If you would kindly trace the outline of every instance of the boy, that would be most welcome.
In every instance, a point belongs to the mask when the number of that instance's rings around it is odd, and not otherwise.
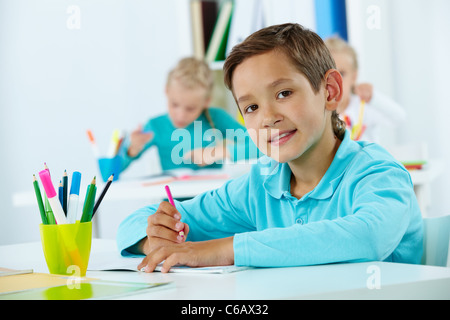
[[[233,93],[246,125],[259,149],[274,159],[262,161],[254,166],[249,174],[228,182],[222,187],[182,203],[176,201],[176,209],[166,202],[138,210],[121,224],[118,234],[118,245],[122,255],[141,254],[147,255],[138,268],[151,273],[159,262],[164,261],[162,272],[167,272],[175,263],[191,266],[235,265],[266,267],[281,267],[377,260],[419,264],[422,253],[422,221],[408,172],[378,145],[351,141],[336,112],[338,105],[342,98],[342,79],[328,50],[319,36],[297,24],[285,24],[265,28],[255,33],[233,49],[224,65],[226,85]],[[178,232],[184,229],[185,237],[179,237]]]

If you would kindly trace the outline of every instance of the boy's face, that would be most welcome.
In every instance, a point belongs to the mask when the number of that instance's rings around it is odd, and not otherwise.
[[[185,128],[199,117],[205,108],[208,107],[209,101],[206,97],[206,90],[200,87],[193,89],[188,88],[177,80],[172,80],[166,88],[166,94],[168,102],[168,113],[174,127],[179,128]]]
[[[325,135],[326,129],[330,131],[332,136],[330,107],[325,103],[329,95],[323,84],[317,95],[313,90],[307,78],[295,68],[285,54],[273,50],[267,53],[250,57],[237,66],[233,74],[233,92],[244,119],[248,131],[258,148],[267,155],[280,162],[288,162],[299,158],[319,144]]]

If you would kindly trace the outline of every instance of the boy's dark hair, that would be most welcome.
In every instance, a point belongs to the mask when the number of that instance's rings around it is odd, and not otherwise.
[[[336,64],[324,42],[315,32],[309,30],[298,24],[288,23],[284,24],[271,26],[260,30],[252,34],[241,43],[235,46],[227,58],[223,67],[224,73],[224,81],[227,88],[233,91],[232,82],[232,78],[235,68],[247,58],[274,50],[278,50],[286,55],[298,69],[309,81],[314,92],[318,93],[325,75],[330,69],[336,69]],[[331,119],[333,127],[334,133],[338,139],[342,140],[345,133],[345,123],[339,117],[336,111],[333,111]]]

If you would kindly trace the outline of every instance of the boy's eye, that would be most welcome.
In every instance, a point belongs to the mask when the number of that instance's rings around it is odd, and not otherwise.
[[[251,105],[249,106],[244,109],[245,113],[251,113],[257,110],[258,108],[258,106],[256,105]]]
[[[280,92],[277,97],[278,99],[282,99],[287,97],[291,95],[292,93],[292,91],[286,90],[281,92]]]

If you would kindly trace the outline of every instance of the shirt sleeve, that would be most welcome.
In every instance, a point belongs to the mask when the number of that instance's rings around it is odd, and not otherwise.
[[[186,241],[202,241],[227,237],[232,236],[237,232],[245,232],[256,230],[250,216],[245,211],[246,201],[238,201],[236,204],[231,201],[230,193],[239,193],[244,197],[240,200],[246,200],[245,195],[248,191],[249,180],[247,174],[242,177],[226,182],[221,188],[203,193],[192,199],[179,202],[175,200],[175,205],[182,217],[181,221],[189,225],[189,232]],[[117,235],[117,243],[119,251],[123,256],[129,256],[134,254],[129,249],[141,240],[146,237],[147,218],[157,210],[159,203],[136,210],[120,224]]]
[[[157,210],[158,205],[152,205],[139,209],[126,218],[124,220],[119,226],[116,239],[117,245],[119,251],[122,256],[140,256],[134,253],[130,249],[140,241],[146,237],[147,220],[149,216]]]
[[[364,174],[356,185],[353,195],[341,200],[348,203],[351,212],[347,215],[330,220],[326,219],[301,225],[295,225],[284,228],[272,228],[260,231],[236,234],[233,245],[236,265],[264,267],[283,267],[345,262],[370,261],[381,261],[387,258],[397,247],[404,236],[409,225],[412,214],[418,212],[412,200],[414,197],[408,174],[402,169],[390,166],[375,166],[370,174]],[[420,226],[416,226],[418,231]]]

